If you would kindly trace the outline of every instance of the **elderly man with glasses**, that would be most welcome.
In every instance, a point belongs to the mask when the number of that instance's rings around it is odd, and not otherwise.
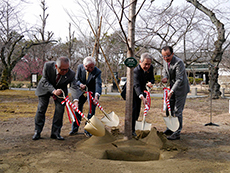
[[[51,95],[54,99],[55,105],[55,110],[53,118],[52,128],[50,137],[53,139],[61,140],[65,140],[64,139],[60,134],[63,123],[64,106],[65,107],[66,106],[60,103],[64,100],[60,98],[57,96],[62,96],[62,91],[64,91],[66,97],[68,95],[68,91],[67,86],[69,84],[71,85],[69,86],[75,90],[77,89],[77,85],[75,77],[75,72],[73,71],[69,68],[70,64],[70,60],[66,57],[60,57],[55,61],[51,61],[44,64],[43,72],[43,76],[39,82],[35,93],[38,97],[39,101],[36,114],[35,117],[35,133],[32,139],[37,140],[41,138],[41,133],[43,129],[45,122],[45,113],[46,113],[49,102],[50,97]]]

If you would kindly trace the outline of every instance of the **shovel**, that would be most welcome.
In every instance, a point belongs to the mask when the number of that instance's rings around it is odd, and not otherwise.
[[[149,91],[144,91],[146,94],[147,104],[145,104],[145,108],[144,112],[143,119],[140,123],[140,121],[136,121],[135,130],[139,130],[144,131],[149,130],[150,132],[151,128],[151,124],[146,122],[145,120],[147,113],[150,108],[151,102],[150,94]]]
[[[166,125],[168,129],[169,129],[174,132],[179,128],[179,122],[178,117],[172,116],[171,111],[171,109],[170,104],[168,99],[167,88],[164,88],[164,92],[166,92],[165,97],[167,108],[168,108],[169,116],[165,117],[163,117]]]
[[[91,92],[89,95],[89,96],[93,101],[99,108],[104,114],[105,116],[101,119],[102,123],[104,123],[106,125],[111,127],[118,126],[119,122],[119,117],[112,111],[111,113],[107,114],[98,102],[96,102],[96,100],[91,96]]]
[[[62,102],[63,105],[65,102],[69,103],[69,105],[85,119],[87,123],[84,128],[86,130],[93,135],[98,136],[104,136],[105,134],[105,128],[103,124],[97,117],[93,116],[92,115],[91,119],[88,119],[75,105],[71,103],[68,96],[66,98],[65,96],[63,91],[62,90],[63,94],[63,97],[59,97],[59,96],[57,97],[62,98],[65,100],[63,101]]]

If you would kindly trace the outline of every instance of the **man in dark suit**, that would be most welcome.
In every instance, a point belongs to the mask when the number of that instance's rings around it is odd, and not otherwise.
[[[178,130],[174,132],[173,132],[167,128],[165,132],[164,133],[170,137],[166,137],[170,140],[173,140],[180,139],[180,133],[182,129],[182,114],[184,107],[187,95],[187,94],[190,90],[189,84],[184,64],[182,60],[174,55],[173,50],[173,48],[169,46],[166,46],[162,48],[162,56],[164,60],[163,65],[163,74],[162,82],[165,83],[169,82],[171,91],[169,92],[168,97],[170,104],[172,115],[174,115],[178,117],[179,123],[180,125]],[[167,116],[169,115],[168,110],[166,112]]]
[[[83,93],[86,91],[91,91],[93,96],[98,103],[98,101],[102,91],[101,71],[95,66],[96,62],[93,57],[89,56],[83,60],[83,64],[79,65],[77,69],[76,78],[78,88],[75,93],[74,91],[72,94],[72,89],[70,90],[73,98],[74,105],[82,112],[84,103],[85,103],[87,99],[87,95]],[[88,119],[89,119],[95,114],[95,110],[96,106],[88,99],[90,103],[88,115]],[[76,122],[72,122],[72,129],[69,135],[73,135],[77,134],[79,127]],[[85,134],[88,138],[92,135],[85,130]],[[81,120],[81,116],[76,112],[77,117],[80,122]]]
[[[62,105],[60,101],[64,101],[56,96],[62,96],[62,93],[61,88],[64,92],[66,97],[68,94],[67,85],[71,83],[71,87],[77,89],[77,86],[75,78],[75,72],[70,69],[69,70],[70,63],[69,59],[66,57],[59,57],[56,62],[54,61],[46,62],[44,65],[43,71],[43,75],[38,85],[35,93],[38,97],[39,101],[36,114],[35,117],[35,133],[32,139],[36,140],[40,139],[40,135],[43,129],[45,122],[45,114],[47,110],[48,105],[50,96],[53,96],[55,104],[55,109],[52,126],[51,134],[51,138],[60,140],[64,140],[64,139],[60,134],[63,123],[63,119],[64,109],[65,105]]]
[[[132,120],[132,134],[135,138],[136,135],[135,130],[135,124],[139,117],[141,105],[141,100],[145,106],[146,102],[147,104],[147,99],[146,101],[144,90],[146,90],[146,85],[151,88],[155,82],[153,70],[153,65],[151,64],[152,60],[152,56],[148,53],[143,53],[141,56],[139,63],[139,64],[134,70],[134,84],[133,101]]]

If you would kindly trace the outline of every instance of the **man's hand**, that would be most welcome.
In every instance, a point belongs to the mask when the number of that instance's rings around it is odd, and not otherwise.
[[[168,94],[168,99],[169,101],[172,96],[173,95],[173,91],[171,90]]]
[[[53,93],[54,95],[58,96],[62,94],[62,90],[60,89],[56,89],[58,90],[54,90]]]
[[[145,106],[147,103],[147,101],[143,95],[139,98],[142,100],[142,101]]]
[[[83,90],[85,90],[86,86],[87,85],[81,84],[80,83],[80,88]]]
[[[99,95],[95,94],[95,98],[94,98],[97,103],[99,100],[98,96]]]
[[[78,101],[74,101],[74,103],[73,103],[76,108],[78,109]]]
[[[150,82],[148,82],[147,85],[150,89],[151,88],[153,87],[153,84]]]
[[[167,80],[167,78],[163,78],[161,81],[163,82],[161,83],[167,83],[168,78]]]

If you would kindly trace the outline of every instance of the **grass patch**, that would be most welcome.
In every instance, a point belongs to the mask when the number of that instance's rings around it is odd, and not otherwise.
[[[0,91],[0,120],[4,120],[3,121],[7,120],[11,118],[26,117],[34,117],[37,109],[38,99],[39,98],[35,95],[35,91],[8,90],[2,90],[4,91]],[[52,117],[54,104],[49,104],[48,110],[47,111],[47,115]]]
[[[26,85],[31,83],[31,81],[11,81],[11,84],[15,84],[16,85],[20,83],[22,83]]]

